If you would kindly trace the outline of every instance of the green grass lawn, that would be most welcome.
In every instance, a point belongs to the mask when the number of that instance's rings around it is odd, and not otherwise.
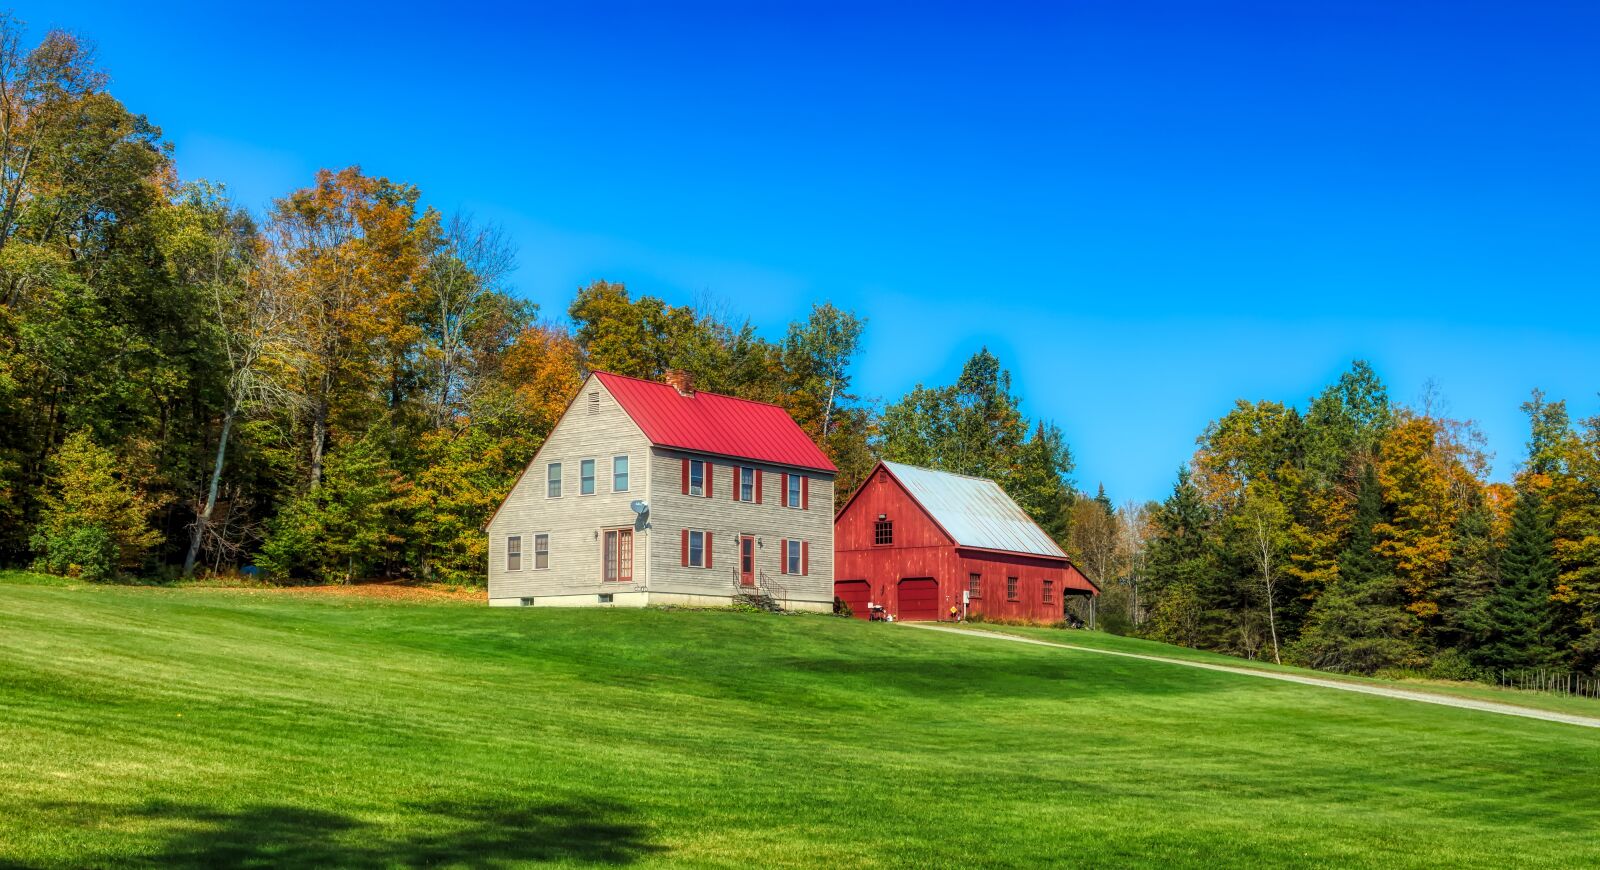
[[[1390,680],[1325,672],[1176,646],[1146,639],[1119,636],[1097,631],[1068,630],[1044,627],[967,623],[961,627],[1110,651],[1148,655],[1339,681],[1394,687],[1410,691],[1425,692],[1579,715],[1600,718],[1600,699],[1501,688],[1473,682],[1416,679]]]
[[[1600,863],[1600,731],[1131,660],[822,617],[621,610],[496,609],[459,603],[406,603],[241,590],[0,583],[0,866],[501,866],[540,861],[605,864],[1014,866],[1081,865],[1595,866]]]

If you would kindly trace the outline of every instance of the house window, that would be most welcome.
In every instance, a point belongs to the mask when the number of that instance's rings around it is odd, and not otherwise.
[[[805,568],[803,554],[804,542],[797,540],[787,540],[785,557],[786,563],[786,574],[799,575],[805,573]]]
[[[1013,601],[1018,600],[1018,577],[1007,577],[1007,599]]]
[[[535,534],[534,539],[534,569],[547,569],[549,565],[549,534]]]
[[[521,536],[511,536],[506,539],[506,571],[521,571]]]
[[[968,589],[969,593],[969,598],[976,599],[981,598],[981,579],[982,575],[979,573],[970,573]]]
[[[595,493],[595,459],[585,459],[580,462],[580,495],[591,495]]]
[[[880,519],[875,522],[874,531],[874,545],[891,545],[893,542],[893,530],[892,521],[884,519]]]
[[[739,477],[738,500],[746,502],[755,502],[755,469],[748,467],[740,467],[738,471]]]
[[[690,530],[688,534],[688,541],[687,564],[691,567],[706,567],[705,550],[705,532]]]
[[[557,498],[561,497],[562,475],[561,462],[548,463],[547,470],[547,498]]]
[[[1044,604],[1053,603],[1054,599],[1053,584],[1053,580],[1046,579],[1042,581],[1042,600]]]
[[[603,579],[607,582],[632,582],[633,545],[633,533],[631,529],[617,529],[604,532],[604,568]]]
[[[802,504],[803,475],[786,474],[786,506],[793,508],[800,508]]]
[[[695,496],[702,496],[706,493],[704,487],[705,483],[706,463],[701,460],[689,460],[689,494]]]
[[[621,455],[613,457],[613,492],[627,492],[629,488],[629,457],[625,455]]]

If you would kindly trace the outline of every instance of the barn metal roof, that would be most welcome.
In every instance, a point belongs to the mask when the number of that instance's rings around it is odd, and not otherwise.
[[[886,461],[882,463],[907,491],[953,538],[957,546],[971,547],[1067,559],[1059,546],[992,480],[962,475]]]
[[[652,443],[658,446],[834,473],[836,468],[782,407],[698,390],[685,396],[671,385],[598,371],[594,373]]]

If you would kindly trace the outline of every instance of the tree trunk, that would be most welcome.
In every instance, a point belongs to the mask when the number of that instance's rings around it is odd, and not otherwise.
[[[313,411],[310,451],[310,489],[318,488],[322,476],[327,437],[327,422],[328,410],[326,401],[318,401]]]
[[[1269,614],[1269,628],[1273,649],[1275,663],[1281,665],[1281,660],[1279,650],[1279,643],[1275,625],[1275,611],[1273,601],[1273,585],[1269,578],[1266,582],[1267,601]]]
[[[185,577],[191,576],[202,542],[215,508],[225,460],[225,455],[236,410],[231,408],[225,415],[210,480],[206,502],[202,510],[195,520],[189,548],[184,562],[183,573]]]

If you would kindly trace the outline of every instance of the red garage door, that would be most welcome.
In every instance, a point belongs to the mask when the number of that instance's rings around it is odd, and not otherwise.
[[[929,578],[903,579],[898,586],[898,619],[912,621],[936,621],[940,614],[938,585],[936,580]]]
[[[853,617],[865,620],[869,618],[868,605],[870,598],[870,589],[868,583],[863,580],[846,580],[835,582],[835,596],[851,609]]]

